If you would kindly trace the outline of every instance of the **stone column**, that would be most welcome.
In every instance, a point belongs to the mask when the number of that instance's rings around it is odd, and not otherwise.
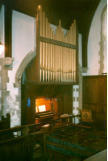
[[[4,118],[8,112],[9,113],[10,112],[8,106],[7,101],[6,103],[6,98],[8,94],[7,87],[7,83],[9,82],[8,71],[12,69],[12,65],[11,67],[12,63],[12,58],[8,58],[9,57],[5,58],[1,58],[0,61],[0,119],[3,114]]]
[[[21,125],[21,110],[20,106],[21,100],[21,90],[20,86],[21,86],[19,82],[19,86],[15,87],[14,84],[15,73],[12,67],[12,65],[13,59],[9,57],[5,57],[7,58],[1,58],[0,61],[0,120],[2,115],[3,116],[6,117],[6,114],[9,113],[10,115],[10,126],[12,127],[16,126]]]

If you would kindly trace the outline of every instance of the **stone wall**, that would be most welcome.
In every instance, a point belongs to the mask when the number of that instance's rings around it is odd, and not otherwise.
[[[15,68],[13,64],[13,69],[9,71],[8,70],[9,81],[7,84],[7,88],[8,94],[6,98],[6,103],[8,104],[8,108],[10,112],[11,123],[11,127],[12,127],[16,126],[21,125],[21,78],[24,71],[27,66],[35,56],[36,54],[36,52],[32,52],[32,51],[28,53],[27,53],[25,57],[20,64],[20,65],[17,70],[16,72]]]
[[[35,57],[36,53],[34,52],[29,52],[22,61],[17,71],[15,71],[15,68],[13,63],[13,59],[11,58],[4,58],[0,59],[0,120],[1,118],[2,114],[5,118],[7,113],[10,113],[10,126],[12,127],[16,126],[21,125],[21,78],[24,71],[27,66],[34,57]]]
[[[9,94],[7,88],[7,84],[9,81],[8,71],[11,70],[12,70],[12,65],[11,67],[12,63],[12,58],[1,58],[0,61],[0,120],[2,115],[6,116],[6,115],[9,111],[9,110],[8,106],[6,102],[6,98],[8,95]]]

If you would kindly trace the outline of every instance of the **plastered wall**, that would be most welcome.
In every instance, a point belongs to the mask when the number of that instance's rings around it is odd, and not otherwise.
[[[16,67],[16,71],[22,61],[28,52],[29,53],[31,50],[34,51],[36,47],[35,37],[36,39],[36,25],[35,18],[31,17],[16,11],[13,11],[12,14],[12,56],[14,59],[14,66]]]
[[[23,71],[29,61],[30,59],[31,61],[32,57],[36,55],[35,49],[36,47],[35,43],[36,44],[35,40],[36,34],[35,30],[36,30],[35,22],[35,18],[28,16],[16,11],[13,11],[12,14],[12,59],[5,63],[1,63],[2,73],[4,72],[2,71],[6,71],[7,75],[6,79],[4,74],[2,74],[2,83],[3,85],[3,81],[5,85],[5,89],[2,89],[1,94],[1,103],[2,105],[1,110],[1,114],[5,116],[6,116],[7,113],[10,113],[11,123],[11,127],[17,126],[21,124],[21,80],[16,84],[16,79],[15,79],[18,72],[21,74],[20,75],[20,78]],[[2,18],[2,20],[4,16],[3,9],[2,10],[2,15],[0,15]],[[1,29],[0,31],[3,35],[3,29]],[[1,62],[5,62],[5,58],[6,59],[5,57]],[[0,25],[3,26],[2,22]],[[2,34],[2,38],[3,40],[3,36]],[[20,68],[20,72],[19,71],[19,67]],[[0,87],[2,88],[4,86]]]
[[[13,11],[12,14],[12,52],[13,62],[13,66],[12,70],[8,72],[9,78],[9,82],[7,85],[7,91],[9,91],[9,95],[7,97],[7,101],[10,107],[11,121],[11,127],[16,126],[21,124],[21,80],[19,81],[19,85],[18,83],[16,87],[15,84],[15,79],[17,72],[20,66],[20,70],[23,72],[25,66],[23,64],[21,69],[20,64],[23,63],[21,62],[26,63],[25,57],[26,57],[28,53],[29,55],[31,50],[32,51],[34,52],[36,47],[35,37],[36,33],[35,18],[28,16],[16,11]],[[25,61],[25,62],[23,61],[24,59]]]
[[[102,61],[104,62],[100,62],[100,52],[101,52],[102,55],[102,52],[100,48],[101,48],[101,16],[104,9],[107,3],[107,1],[105,0],[101,0],[94,15],[90,28],[88,40],[88,48],[87,53],[88,61],[87,59],[88,63],[88,66],[87,75],[97,75],[103,73],[106,73],[107,69],[106,64],[106,54],[107,54],[105,50],[104,52],[104,57]],[[101,73],[99,72],[100,70],[100,65],[101,67],[100,63],[103,63],[104,65],[103,69],[102,69]],[[106,31],[106,28],[105,29]]]

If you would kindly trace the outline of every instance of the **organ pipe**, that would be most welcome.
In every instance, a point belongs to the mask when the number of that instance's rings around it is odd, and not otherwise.
[[[61,25],[61,21],[59,21],[59,24],[56,30],[56,34],[52,29],[50,23],[49,23],[47,18],[42,10],[42,8],[39,9],[41,10],[37,13],[39,14],[40,12],[40,17],[39,21],[40,25],[40,37],[45,39],[41,39],[37,40],[41,42],[39,44],[40,52],[40,61],[39,59],[40,65],[40,81],[43,82],[75,82],[76,80],[76,64],[77,66],[76,61],[77,55],[76,57],[77,49],[78,48],[74,47],[67,46],[64,44],[71,44],[75,46],[77,46],[76,41],[76,23],[75,19],[70,27],[65,36]],[[62,44],[58,43],[59,44],[52,43],[54,42],[50,40],[53,40],[57,42],[63,42]]]

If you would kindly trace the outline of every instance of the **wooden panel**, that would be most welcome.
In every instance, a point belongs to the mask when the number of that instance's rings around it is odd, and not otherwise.
[[[11,57],[12,55],[12,45],[11,47],[12,41],[12,13],[11,2],[9,3],[6,2],[5,7],[5,20],[4,18],[5,22],[5,57]]]
[[[83,108],[86,109],[91,109],[93,113],[94,121],[99,122],[103,122],[105,123],[106,118],[107,120],[106,114],[107,116],[107,77],[105,76],[87,76],[83,77]]]
[[[60,46],[69,48],[74,49],[78,48],[76,46],[76,45],[71,44],[68,42],[69,43],[64,43],[63,41],[51,39],[51,38],[40,37],[40,41],[52,44]]]
[[[41,85],[34,83],[26,82],[26,84],[22,86],[22,100],[21,104],[22,110],[22,124],[31,123],[33,123],[34,119],[35,109],[35,99],[38,98],[55,98],[57,99],[58,107],[58,112],[61,113],[72,113],[72,85],[54,85],[56,84],[50,85],[45,85],[39,84]],[[27,100],[29,97],[31,101],[30,106],[31,107],[27,107]]]

